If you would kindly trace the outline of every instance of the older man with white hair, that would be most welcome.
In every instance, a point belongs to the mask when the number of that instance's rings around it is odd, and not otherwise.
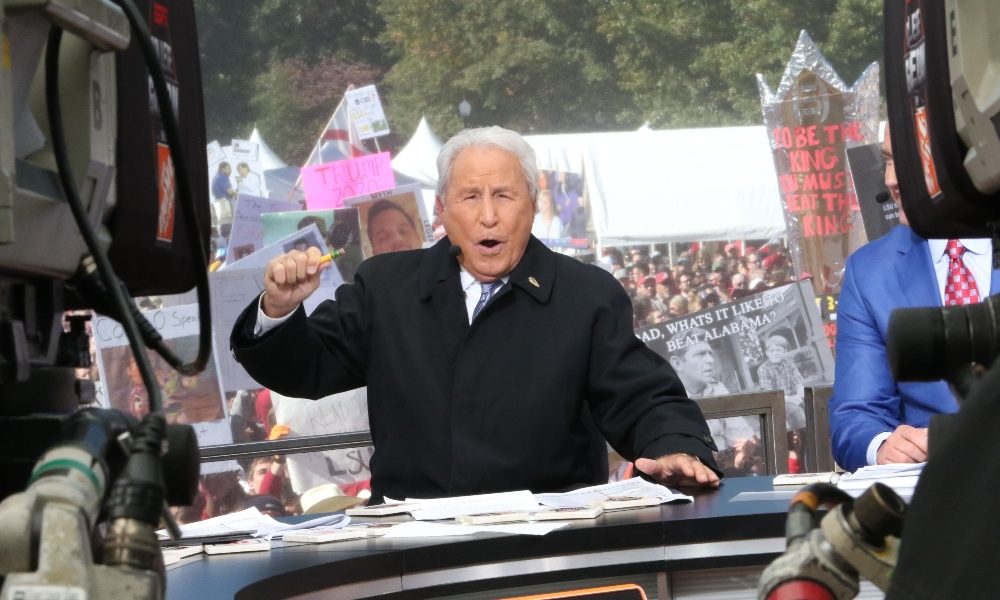
[[[378,255],[359,266],[354,283],[345,285],[307,317],[300,303],[319,287],[321,251],[290,252],[271,261],[265,271],[265,293],[245,311],[233,329],[232,347],[238,360],[263,385],[287,395],[312,398],[367,385],[370,421],[375,450],[371,461],[373,497],[435,497],[525,489],[542,493],[607,481],[606,440],[650,478],[674,485],[718,486],[719,478],[712,456],[714,445],[702,414],[668,364],[633,335],[630,301],[616,280],[605,271],[551,251],[531,235],[539,177],[533,150],[518,134],[500,127],[465,130],[445,143],[438,158],[439,180],[435,207],[448,235],[431,248]]]

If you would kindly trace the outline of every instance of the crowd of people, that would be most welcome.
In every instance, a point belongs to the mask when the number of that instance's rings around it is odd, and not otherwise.
[[[637,330],[711,307],[792,281],[792,261],[783,240],[759,241],[709,242],[683,244],[674,255],[666,245],[646,245],[623,248],[607,247],[599,259],[618,279],[632,300],[634,316],[633,326]]]

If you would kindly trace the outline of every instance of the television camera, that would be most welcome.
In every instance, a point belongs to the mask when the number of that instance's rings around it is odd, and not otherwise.
[[[165,423],[160,391],[144,347],[154,349],[173,367],[187,376],[203,370],[210,355],[210,317],[207,282],[208,202],[203,105],[192,0],[153,0],[140,11],[131,0],[0,0],[0,28],[3,51],[0,72],[0,466],[0,599],[56,594],[60,597],[163,597],[164,586],[162,561],[155,530],[163,517],[174,534],[178,533],[165,506],[190,503],[196,491],[199,468],[197,443],[192,427]],[[115,410],[94,407],[94,383],[76,378],[76,369],[91,366],[85,314],[62,318],[69,309],[92,309],[121,321],[148,393],[150,411],[139,420]],[[200,342],[197,357],[189,363],[172,354],[129,297],[183,292],[198,287]]]

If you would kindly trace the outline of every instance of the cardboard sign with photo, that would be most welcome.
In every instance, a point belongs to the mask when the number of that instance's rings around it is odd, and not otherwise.
[[[177,372],[158,354],[149,351],[148,355],[163,396],[163,409],[168,422],[193,425],[201,446],[233,443],[233,439],[228,420],[228,412],[217,371],[214,357],[210,359],[204,371],[194,376],[184,376]],[[148,393],[144,385],[126,336],[120,323],[105,316],[97,316],[92,323],[100,378],[104,385],[106,406],[141,419],[149,410]],[[197,355],[198,335],[198,305],[183,305],[142,312],[164,339],[164,343],[177,355],[183,358]]]
[[[535,216],[531,233],[552,248],[584,248],[588,247],[587,236],[587,217],[583,178],[579,173],[541,169],[539,173],[540,187]]]
[[[666,358],[677,373],[690,397],[697,398],[779,389],[785,393],[786,427],[789,432],[805,429],[804,387],[829,384],[833,381],[833,359],[809,281],[800,282],[777,287],[730,302],[637,330],[635,334],[657,353]],[[741,417],[710,424],[720,451],[759,434],[759,426]]]
[[[351,198],[345,201],[345,205],[356,207],[358,211],[363,253],[366,258],[388,252],[419,249],[429,246],[433,240],[433,229],[422,198],[422,193],[419,184],[411,184],[387,191]]]
[[[301,207],[296,203],[245,195],[239,195],[237,199],[225,262],[225,264],[230,264],[248,256],[265,245],[262,218],[263,214],[274,212],[297,210]]]

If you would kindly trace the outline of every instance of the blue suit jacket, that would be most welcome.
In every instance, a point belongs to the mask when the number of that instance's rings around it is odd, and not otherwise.
[[[953,412],[959,407],[946,382],[920,383],[896,383],[892,378],[886,354],[886,341],[889,317],[894,309],[902,307],[942,306],[941,297],[926,241],[906,226],[900,225],[891,230],[887,235],[862,247],[849,257],[837,311],[836,367],[834,391],[829,407],[833,454],[838,464],[851,471],[867,464],[867,447],[878,433],[893,431],[900,424],[926,428],[932,415]],[[1000,271],[993,269],[990,292],[1000,292]]]

